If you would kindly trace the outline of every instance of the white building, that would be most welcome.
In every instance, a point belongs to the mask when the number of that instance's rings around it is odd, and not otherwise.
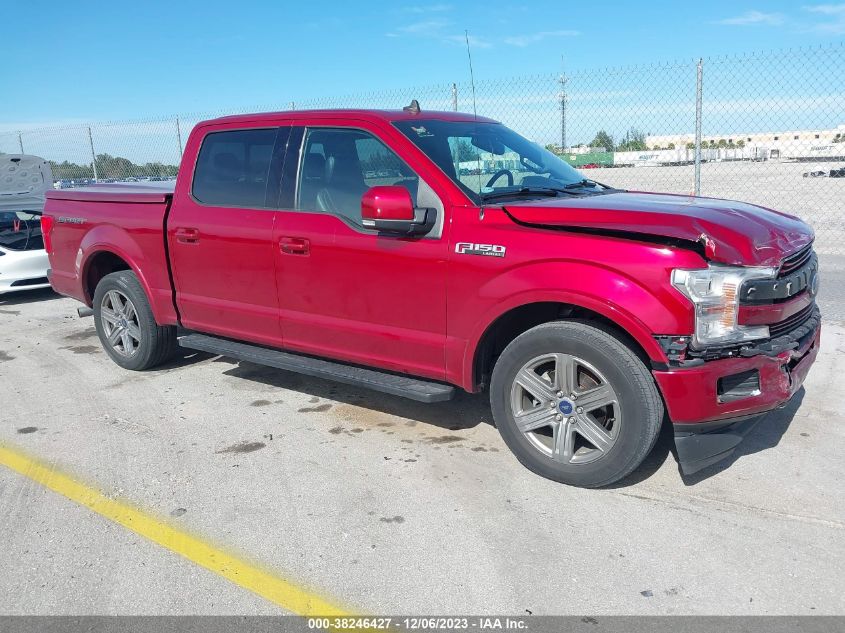
[[[840,125],[833,129],[797,130],[778,132],[750,133],[726,133],[702,135],[702,147],[706,148],[712,144],[717,145],[721,142],[733,147],[754,148],[759,155],[761,147],[766,149],[766,158],[774,159],[793,158],[840,158],[845,156],[845,125]],[[650,135],[645,138],[648,148],[666,148],[673,144],[675,149],[682,149],[695,141],[695,134],[677,134],[673,135]]]

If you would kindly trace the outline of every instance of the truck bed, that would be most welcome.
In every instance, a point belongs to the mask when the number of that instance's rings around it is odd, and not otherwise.
[[[164,224],[173,194],[174,183],[114,183],[78,188],[47,191],[44,213],[51,221],[51,269],[48,277],[56,292],[78,299],[91,307],[95,282],[91,280],[127,265],[122,262],[130,262],[150,300],[152,311],[158,322],[164,324],[175,323],[176,318],[168,267]]]
[[[146,203],[167,202],[173,195],[175,182],[164,184],[158,182],[149,185],[133,183],[114,183],[67,189],[49,191],[47,195],[50,199],[102,202],[129,202]]]

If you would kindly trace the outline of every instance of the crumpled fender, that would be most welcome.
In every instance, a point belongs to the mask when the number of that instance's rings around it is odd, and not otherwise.
[[[597,264],[568,261],[547,261],[527,264],[509,270],[492,279],[478,290],[478,296],[489,305],[472,329],[463,359],[462,382],[465,388],[472,388],[474,364],[478,346],[485,332],[498,318],[514,308],[538,302],[557,302],[582,307],[604,316],[630,335],[642,348],[650,359],[659,362],[668,362],[653,334],[689,333],[692,329],[692,310],[680,293],[673,292],[666,284],[648,284],[647,280],[637,280],[620,271]]]

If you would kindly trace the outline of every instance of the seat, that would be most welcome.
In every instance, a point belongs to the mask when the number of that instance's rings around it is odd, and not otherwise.
[[[317,210],[346,217],[356,224],[361,225],[361,197],[368,188],[364,180],[357,158],[342,154],[327,157],[325,170],[326,180],[325,186],[317,193]]]

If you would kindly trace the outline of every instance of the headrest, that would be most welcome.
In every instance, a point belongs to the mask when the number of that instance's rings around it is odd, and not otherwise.
[[[308,153],[305,157],[303,165],[303,177],[306,179],[320,179],[324,178],[326,170],[326,160],[321,154],[313,153]]]

